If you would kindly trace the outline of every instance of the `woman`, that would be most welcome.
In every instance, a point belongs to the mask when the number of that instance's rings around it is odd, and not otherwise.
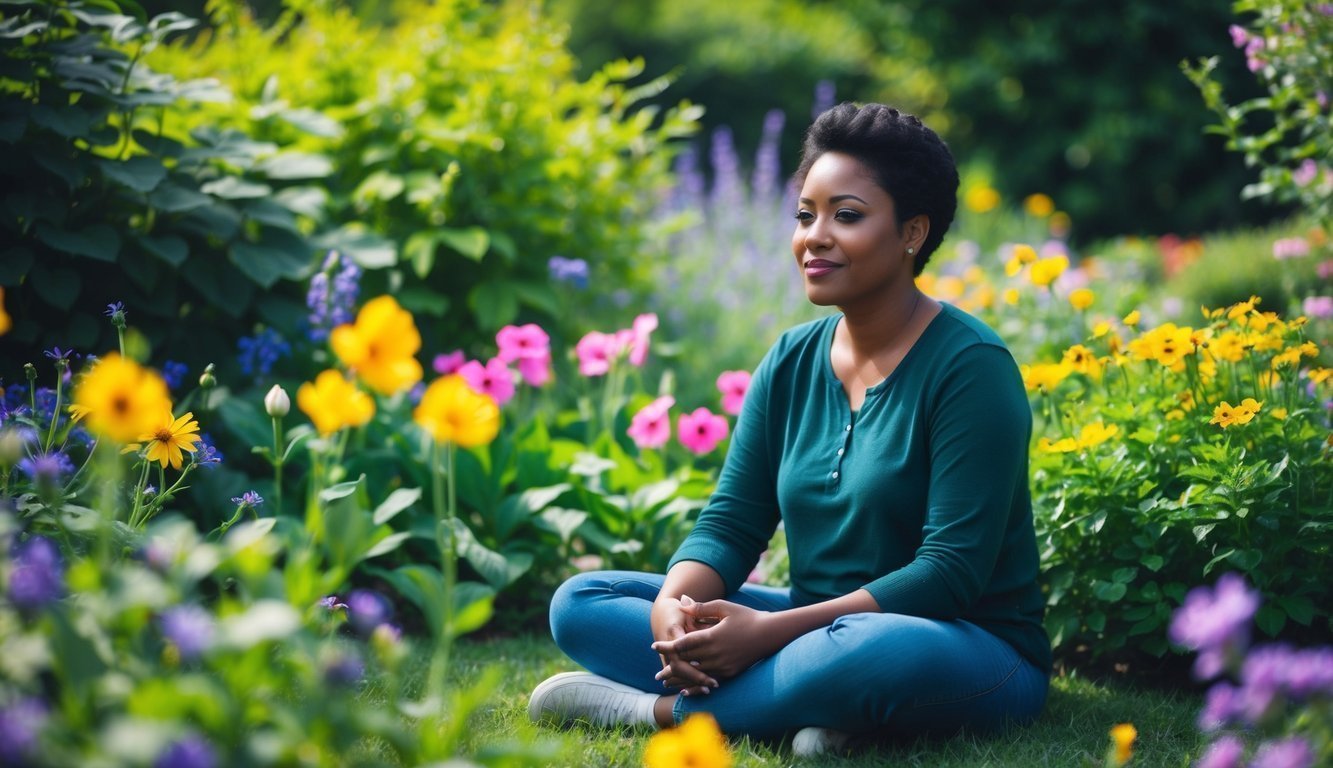
[[[1028,478],[1031,414],[1016,363],[996,334],[977,319],[919,293],[914,280],[943,239],[956,211],[958,174],[943,140],[914,117],[882,105],[841,105],[821,115],[807,133],[796,179],[801,191],[792,248],[809,300],[841,312],[787,331],[756,370],[715,492],[663,576],[623,571],[574,576],[552,598],[552,632],[561,649],[591,672],[557,674],[534,690],[528,710],[534,719],[669,726],[698,711],[711,713],[725,732],[769,739],[797,731],[792,747],[801,755],[841,748],[853,734],[983,731],[1035,719],[1045,703],[1051,658],[1045,631]],[[781,519],[790,554],[790,590],[744,583]]]

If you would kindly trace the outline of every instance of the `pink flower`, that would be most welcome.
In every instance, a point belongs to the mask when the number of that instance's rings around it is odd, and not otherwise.
[[[646,360],[649,349],[649,339],[651,334],[658,326],[658,318],[656,314],[648,313],[637,316],[633,322],[628,343],[630,363],[637,367],[642,366]]]
[[[727,437],[729,430],[728,423],[725,417],[711,413],[707,408],[700,407],[690,414],[682,414],[678,420],[678,441],[693,453],[701,455],[713,451],[721,441]]]
[[[1277,240],[1273,243],[1272,251],[1274,259],[1283,260],[1306,256],[1310,251],[1310,244],[1302,238],[1295,237],[1293,238],[1285,238]]]
[[[751,375],[747,370],[725,371],[717,377],[716,385],[722,394],[722,411],[733,416],[739,414],[742,408],[744,399],[751,381]]]
[[[1294,183],[1301,187],[1306,187],[1315,181],[1318,176],[1318,165],[1314,160],[1307,158],[1292,172],[1292,178]]]
[[[470,361],[462,365],[457,371],[474,391],[492,397],[500,407],[513,398],[515,386],[513,373],[504,362],[497,357],[490,360],[484,366],[478,361]]]
[[[544,356],[538,357],[525,357],[519,358],[517,364],[520,375],[529,386],[541,387],[550,381],[552,375],[549,348]]]
[[[1311,296],[1304,299],[1302,307],[1304,315],[1311,317],[1322,319],[1333,318],[1333,296]]]
[[[499,330],[496,337],[499,359],[507,363],[530,358],[549,357],[549,348],[550,340],[548,334],[537,325],[529,323],[521,326],[508,325]]]
[[[576,354],[579,360],[579,370],[582,375],[593,377],[605,375],[609,371],[612,360],[618,354],[620,347],[615,336],[595,331],[590,331],[582,337],[575,347]]]
[[[662,396],[640,409],[633,417],[627,432],[639,448],[658,448],[666,444],[670,437],[670,422],[668,410],[676,403],[672,396]]]
[[[465,356],[462,350],[456,350],[447,354],[440,354],[435,356],[432,365],[434,371],[441,376],[450,374],[455,372],[465,363]]]
[[[1229,26],[1229,31],[1233,44],[1237,48],[1244,48],[1249,41],[1250,35],[1246,29],[1234,24]]]
[[[1322,279],[1327,280],[1333,278],[1333,260],[1323,260],[1316,267],[1316,274]]]

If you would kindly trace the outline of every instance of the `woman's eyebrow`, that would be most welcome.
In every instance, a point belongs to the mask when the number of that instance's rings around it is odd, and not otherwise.
[[[834,196],[829,198],[829,202],[832,203],[840,202],[846,200],[854,200],[864,204],[869,205],[866,201],[856,195],[850,194],[845,194]],[[816,202],[808,198],[800,198],[799,202],[803,204],[812,205]]]

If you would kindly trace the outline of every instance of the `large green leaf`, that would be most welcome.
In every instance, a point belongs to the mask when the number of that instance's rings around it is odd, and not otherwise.
[[[400,488],[394,490],[375,510],[373,514],[373,520],[376,525],[384,525],[400,513],[420,500],[422,493],[421,488]]]
[[[189,257],[189,250],[187,242],[183,238],[169,234],[160,236],[135,236],[135,242],[145,251],[155,256],[173,267],[180,267]]]
[[[47,303],[61,310],[68,310],[73,306],[81,291],[81,279],[75,271],[62,268],[52,268],[40,263],[32,270],[29,277],[33,290]]]
[[[195,189],[169,182],[165,182],[156,187],[149,197],[148,204],[152,207],[168,213],[183,213],[212,205],[215,201],[212,197]]]
[[[498,329],[514,321],[518,314],[518,304],[516,295],[507,281],[495,280],[480,283],[468,294],[468,303],[481,328],[489,330]]]
[[[227,176],[220,179],[203,184],[200,189],[203,192],[223,199],[234,200],[260,198],[269,196],[272,192],[272,188],[265,184],[250,182],[234,176]]]
[[[264,288],[269,288],[280,279],[294,279],[302,277],[311,264],[311,253],[300,238],[294,235],[283,237],[277,232],[270,232],[264,241],[255,244],[244,242],[233,243],[228,252],[229,258],[247,277]]]
[[[259,163],[255,169],[270,178],[285,180],[325,178],[333,172],[333,163],[325,155],[297,152],[284,152],[269,157]]]
[[[108,262],[115,262],[121,246],[120,236],[109,225],[97,224],[82,230],[72,231],[62,229],[39,221],[36,230],[38,240],[57,250],[71,254]]]
[[[103,174],[112,181],[136,192],[143,193],[151,192],[166,178],[167,170],[161,162],[153,157],[132,157],[124,161],[103,160],[100,164]]]
[[[457,552],[473,566],[481,576],[495,588],[502,589],[515,581],[531,568],[533,561],[532,553],[522,552],[502,554],[487,547],[479,542],[463,521],[453,520]]]
[[[440,228],[432,231],[432,235],[437,242],[448,247],[469,259],[479,262],[483,259],[490,245],[490,236],[486,229],[476,226],[463,228]]]
[[[374,233],[350,226],[345,226],[319,236],[315,241],[320,249],[336,250],[347,256],[364,269],[376,269],[394,266],[398,260],[397,250],[393,242]]]

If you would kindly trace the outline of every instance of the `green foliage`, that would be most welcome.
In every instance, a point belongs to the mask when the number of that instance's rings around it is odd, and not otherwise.
[[[1297,307],[1305,297],[1327,291],[1327,283],[1318,276],[1321,245],[1327,238],[1320,229],[1309,227],[1302,235],[1300,221],[1280,226],[1258,230],[1216,234],[1203,239],[1198,257],[1171,276],[1164,287],[1165,291],[1182,299],[1187,307],[1230,305],[1256,295],[1261,297],[1263,308],[1281,311]],[[1310,252],[1306,255],[1279,261],[1274,256],[1274,243],[1283,240],[1304,243]]]
[[[1328,164],[1333,152],[1333,133],[1330,129],[1328,72],[1333,65],[1333,17],[1324,6],[1293,0],[1240,0],[1232,4],[1235,13],[1246,17],[1248,27],[1232,26],[1235,47],[1242,48],[1249,67],[1258,80],[1264,95],[1229,104],[1217,75],[1219,60],[1217,56],[1182,65],[1187,76],[1198,87],[1207,106],[1222,121],[1209,129],[1225,138],[1229,149],[1242,153],[1248,167],[1259,169],[1260,181],[1244,188],[1243,195],[1297,203],[1327,227],[1333,222],[1333,173]]]
[[[146,339],[200,365],[204,349],[231,348],[246,327],[239,320],[276,309],[282,301],[264,295],[280,281],[306,275],[315,246],[306,236],[305,215],[318,212],[318,194],[307,184],[329,174],[328,161],[316,155],[295,156],[237,130],[201,125],[187,135],[169,135],[162,130],[169,117],[204,102],[227,102],[230,94],[214,80],[184,80],[152,70],[143,59],[196,22],[174,12],[149,19],[121,13],[114,2],[41,2],[9,3],[0,30],[0,182],[6,191],[0,203],[0,285],[11,286],[9,307],[17,327],[4,343],[33,358],[41,348],[59,344],[101,353],[111,345],[103,324],[95,320],[96,307],[127,300],[139,310]]]
[[[292,151],[328,157],[328,208],[319,242],[350,256],[367,269],[366,290],[389,291],[424,320],[428,339],[461,347],[523,316],[554,321],[560,304],[547,276],[547,260],[556,254],[592,263],[596,282],[620,286],[642,279],[632,261],[643,256],[647,206],[666,180],[670,139],[690,133],[698,111],[689,105],[663,111],[640,103],[667,87],[663,78],[633,88],[626,84],[643,70],[641,61],[605,65],[585,81],[577,81],[561,33],[533,5],[451,0],[437,3],[405,2],[396,6],[397,23],[386,28],[364,24],[338,2],[293,2],[272,26],[257,25],[236,2],[213,3],[214,32],[191,43],[157,50],[154,63],[183,76],[218,75],[237,95],[236,101],[173,117],[166,130],[179,133],[198,125],[226,125],[243,129]]]

